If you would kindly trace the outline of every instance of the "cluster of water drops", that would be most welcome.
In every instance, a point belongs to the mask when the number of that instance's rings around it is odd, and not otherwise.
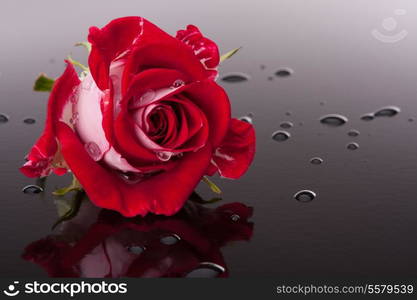
[[[231,83],[235,83],[244,82],[250,80],[250,75],[240,72],[233,72],[225,74],[220,79],[224,82]],[[283,78],[291,76],[294,72],[291,68],[285,67],[284,67],[277,69],[274,73],[275,77]],[[269,75],[268,78],[270,81],[274,79],[274,76]],[[260,65],[261,70],[265,70],[266,66],[264,65]]]
[[[10,118],[9,116],[3,113],[0,113],[0,124],[4,124],[9,122]],[[29,117],[24,119],[23,118],[23,123],[31,125],[36,123],[36,119]]]

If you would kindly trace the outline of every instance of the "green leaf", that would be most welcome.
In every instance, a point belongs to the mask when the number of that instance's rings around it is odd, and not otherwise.
[[[202,180],[207,184],[214,193],[221,194],[222,192],[220,188],[206,176],[203,176]]]
[[[74,45],[77,46],[81,46],[85,48],[88,52],[89,54],[91,51],[91,43],[90,43],[86,41],[82,42],[79,42]]]
[[[238,47],[240,48],[236,48],[222,55],[221,55],[220,59],[220,63],[221,63],[226,60],[230,58],[239,51],[242,47]]]
[[[84,191],[85,190],[78,190],[74,195],[71,202],[67,203],[63,202],[62,201],[61,206],[58,206],[58,211],[59,217],[57,221],[52,225],[52,230],[53,230],[61,223],[69,220],[76,216],[81,206],[82,201],[85,197],[86,195]]]
[[[76,66],[80,67],[83,71],[87,71],[89,70],[88,67],[78,61],[74,60],[69,54],[67,58],[70,63],[71,63],[75,66]]]
[[[201,204],[210,204],[215,203],[222,200],[222,198],[217,197],[207,200],[203,199],[197,192],[193,191],[189,198],[190,201]]]
[[[73,174],[73,179],[71,185],[68,186],[63,188],[58,189],[53,192],[53,195],[58,196],[62,196],[68,193],[69,192],[76,190],[81,190],[82,188],[81,184],[78,181],[74,175]]]
[[[52,89],[55,80],[46,76],[46,74],[42,73],[40,73],[40,74],[36,80],[35,81],[33,89],[35,91],[46,92],[50,92]]]

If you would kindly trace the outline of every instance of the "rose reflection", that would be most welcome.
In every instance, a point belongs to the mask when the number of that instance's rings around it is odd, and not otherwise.
[[[62,224],[57,234],[50,235],[27,246],[22,256],[26,260],[36,263],[47,272],[50,277],[228,277],[228,270],[220,249],[229,242],[247,240],[251,238],[253,230],[253,223],[247,221],[252,216],[252,208],[238,202],[223,205],[213,209],[189,201],[187,205],[177,214],[171,217],[166,217],[151,215],[144,218],[125,218],[115,212],[94,208],[86,201],[75,218]],[[92,214],[98,217],[91,218]]]

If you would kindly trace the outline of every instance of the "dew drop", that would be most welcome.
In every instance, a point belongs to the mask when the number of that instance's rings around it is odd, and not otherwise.
[[[138,255],[140,254],[145,250],[144,247],[133,245],[135,246],[131,246],[127,247],[127,250],[133,254]]]
[[[377,117],[391,117],[396,115],[401,111],[400,108],[399,108],[395,106],[386,106],[388,107],[384,107],[379,110],[374,114],[376,118]]]
[[[357,150],[359,148],[359,144],[354,142],[347,144],[347,149],[352,150]]]
[[[293,70],[289,68],[284,68],[277,70],[275,73],[276,76],[279,77],[288,77],[292,75],[293,74]]]
[[[38,194],[44,191],[43,188],[37,185],[26,185],[22,190],[23,193],[28,194]]]
[[[230,217],[233,222],[236,222],[240,220],[240,216],[236,214],[232,214],[231,217]]]
[[[281,128],[288,129],[293,127],[293,123],[288,121],[284,122],[283,121],[280,125]]]
[[[9,121],[9,117],[8,116],[4,114],[0,114],[0,124],[3,123],[7,123]]]
[[[339,114],[328,114],[330,115],[326,115],[320,118],[320,122],[325,125],[333,127],[336,127],[341,126],[348,122],[348,120],[346,117]]]
[[[314,157],[310,159],[310,163],[314,165],[319,165],[323,163],[323,159],[319,157]]]
[[[183,80],[179,79],[177,80],[175,80],[172,85],[171,88],[175,89],[180,87],[186,84],[185,83]]]
[[[310,190],[300,190],[302,191],[298,191],[294,196],[294,200],[295,199],[300,202],[309,202],[316,198],[316,193]]]
[[[171,234],[173,235],[168,235],[161,238],[160,241],[162,244],[167,245],[173,245],[177,243],[177,242],[181,240],[181,238],[176,234]]]
[[[214,278],[221,274],[225,272],[225,268],[217,264],[209,262],[202,262],[199,267],[188,273],[185,277],[192,278]]]
[[[357,130],[352,129],[352,131],[351,129],[348,133],[348,136],[352,137],[356,137],[360,135],[360,132]]]
[[[360,119],[364,121],[370,121],[374,120],[375,117],[374,114],[370,113],[368,114],[366,114],[362,116],[361,117]]]
[[[32,124],[36,123],[36,120],[33,118],[26,118],[22,121],[26,124]]]
[[[229,73],[231,74],[227,74],[222,77],[222,81],[230,83],[235,83],[248,81],[250,79],[249,75],[242,73]]]
[[[245,122],[246,122],[250,124],[254,123],[253,122],[253,113],[249,113],[245,116],[243,116],[238,119]]]
[[[87,152],[93,160],[98,161],[101,157],[102,152],[101,151],[98,145],[94,142],[89,142],[84,145],[84,146]]]
[[[172,154],[173,153],[162,151],[161,152],[157,152],[156,154],[158,158],[162,161],[167,161],[171,158]]]
[[[277,131],[272,134],[272,139],[276,141],[281,142],[288,140],[290,137],[291,136],[289,132],[285,131]]]

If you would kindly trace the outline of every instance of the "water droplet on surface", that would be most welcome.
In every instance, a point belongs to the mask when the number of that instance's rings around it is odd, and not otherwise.
[[[199,267],[194,270],[190,272],[185,276],[188,278],[214,278],[221,274],[225,272],[225,268],[217,264],[209,262],[202,262]]]
[[[347,144],[347,149],[352,150],[357,150],[359,148],[359,144],[354,142]]]
[[[36,120],[32,118],[26,118],[22,121],[26,124],[32,124],[36,123]]]
[[[323,102],[322,100],[319,104],[321,105],[319,106],[324,106],[325,104],[324,100]]]
[[[240,220],[240,216],[236,214],[232,214],[231,217],[230,217],[233,222],[236,222]]]
[[[249,113],[245,116],[243,116],[239,118],[239,120],[252,124],[253,122],[253,113]]]
[[[272,76],[268,76],[268,80],[271,81],[275,78]]]
[[[44,191],[43,188],[37,185],[26,185],[22,190],[23,193],[28,194],[38,194]]]
[[[286,129],[291,128],[293,127],[293,123],[288,121],[284,122],[283,121],[280,125],[280,127]]]
[[[325,125],[333,127],[336,127],[341,126],[348,122],[348,120],[346,117],[339,114],[328,114],[330,115],[326,115],[320,118],[320,122]]]
[[[310,190],[300,190],[302,191],[298,191],[294,196],[294,200],[295,199],[300,202],[309,202],[316,198],[316,193]]]
[[[286,112],[285,113],[286,116],[290,116],[293,114],[289,111],[288,111]]]
[[[409,117],[408,122],[413,122],[414,120],[414,118],[410,118]]]
[[[291,136],[289,132],[285,131],[277,131],[272,134],[272,139],[276,141],[280,142],[288,140]]]
[[[394,18],[390,17],[389,18],[385,18],[382,23],[382,27],[386,30],[389,31],[393,31],[397,26],[397,22]]]
[[[140,254],[145,250],[143,247],[139,246],[130,246],[126,248],[128,249],[127,250],[133,254],[139,255]]]
[[[284,68],[277,70],[275,73],[276,76],[279,77],[288,77],[292,75],[293,74],[293,70],[289,68]]]
[[[370,113],[368,114],[366,114],[362,116],[361,117],[360,119],[364,121],[370,121],[374,120],[375,117],[374,114]]]
[[[8,116],[4,114],[0,114],[0,124],[3,123],[7,123],[9,121],[9,117]]]
[[[263,70],[267,67],[265,65],[261,64],[260,67],[261,70]]]
[[[174,88],[172,89],[178,88],[186,84],[185,83],[183,80],[179,79],[177,80],[175,80],[171,87],[172,88]]]
[[[230,83],[235,83],[248,81],[250,79],[249,75],[242,73],[231,73],[224,75],[221,79],[222,81]]]
[[[400,108],[399,108],[395,106],[387,106],[389,107],[384,107],[379,110],[374,114],[376,118],[377,117],[391,117],[396,115],[401,111]]]
[[[101,157],[102,152],[101,151],[98,145],[94,142],[89,142],[84,145],[84,146],[87,152],[93,160],[98,161]]]
[[[168,235],[161,238],[160,241],[163,244],[167,245],[171,245],[175,244],[182,239],[176,234],[171,234],[173,235]]]
[[[352,131],[351,129],[348,133],[348,136],[352,137],[356,137],[360,135],[360,132],[357,130],[352,129]]]
[[[314,165],[319,165],[323,163],[323,159],[319,157],[314,157],[310,159],[310,163]]]

